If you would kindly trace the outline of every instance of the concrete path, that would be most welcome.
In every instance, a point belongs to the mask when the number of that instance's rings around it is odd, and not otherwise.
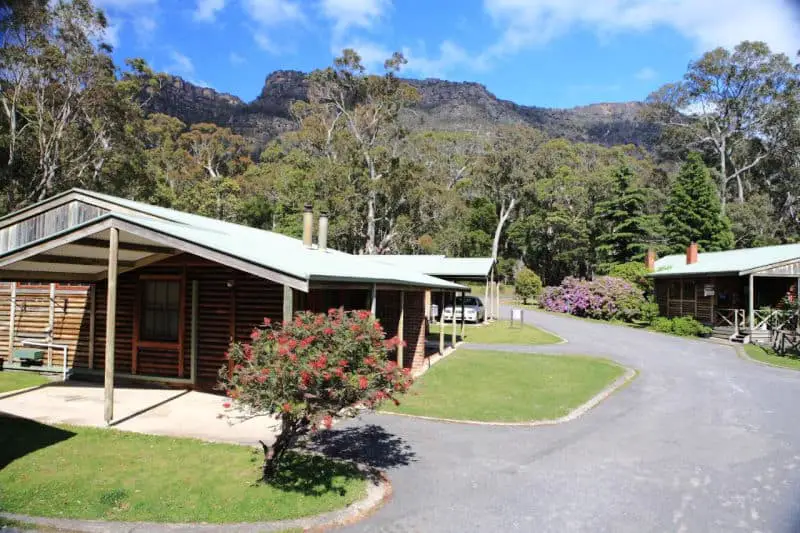
[[[192,437],[212,441],[258,445],[259,438],[269,443],[273,439],[278,425],[275,420],[263,417],[245,419],[227,418],[220,416],[227,411],[221,406],[226,399],[220,395],[150,386],[117,386],[115,390],[115,417],[113,428],[142,433],[182,437]],[[59,382],[20,393],[13,393],[0,398],[0,412],[33,419],[46,423],[69,424],[83,426],[106,427],[103,417],[104,399],[102,385],[79,382]]]
[[[730,347],[526,310],[526,321],[557,333],[568,340],[567,344],[532,347],[505,347],[517,351],[588,354],[608,357],[640,371],[637,379],[583,417],[563,425],[533,428],[460,425],[384,415],[369,415],[324,433],[319,447],[345,457],[358,457],[387,470],[394,487],[393,500],[369,519],[350,527],[348,531],[426,532],[505,531],[568,532],[800,532],[800,373],[743,361]]]

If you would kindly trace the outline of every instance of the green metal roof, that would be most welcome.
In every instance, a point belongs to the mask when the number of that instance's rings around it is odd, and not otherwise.
[[[89,191],[72,189],[88,200],[92,198],[125,208],[135,214],[114,211],[76,227],[84,227],[109,218],[120,220],[212,250],[272,270],[303,280],[323,282],[376,283],[460,290],[463,286],[422,273],[415,269],[399,267],[382,262],[373,256],[358,256],[330,249],[324,250],[304,246],[301,240],[269,231],[263,230]],[[28,244],[23,248],[53,239],[53,234]],[[16,253],[18,248],[0,254],[0,258]],[[69,233],[74,227],[59,234]],[[51,201],[61,195],[45,201]]]
[[[686,254],[669,255],[657,260],[655,264],[655,270],[650,276],[655,277],[722,274],[743,275],[782,263],[794,261],[800,261],[800,244],[781,245],[716,252],[699,252],[697,263],[686,265]]]
[[[493,262],[492,257],[470,258],[449,258],[443,255],[382,255],[378,256],[361,256],[368,258],[374,258],[385,264],[405,269],[413,269],[429,275],[458,279],[485,279],[490,273]]]

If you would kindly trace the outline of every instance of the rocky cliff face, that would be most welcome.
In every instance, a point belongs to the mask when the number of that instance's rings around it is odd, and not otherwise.
[[[642,104],[637,102],[596,104],[568,109],[552,109],[519,105],[496,97],[480,84],[468,82],[453,82],[435,79],[405,80],[420,92],[420,103],[405,111],[402,119],[411,129],[433,129],[462,130],[489,129],[498,124],[526,124],[542,129],[551,136],[609,145],[630,143],[650,147],[656,141],[658,130],[654,125],[643,121],[637,116]],[[289,112],[292,101],[306,99],[308,84],[307,75],[299,71],[281,70],[268,75],[261,93],[253,102],[246,103],[234,96],[195,86],[179,78],[171,77],[162,90],[149,104],[151,110],[176,116],[186,123],[211,122],[231,128],[262,146],[272,138],[295,127]]]

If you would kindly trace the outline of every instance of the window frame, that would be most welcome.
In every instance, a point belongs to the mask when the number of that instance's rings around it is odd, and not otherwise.
[[[143,275],[139,277],[136,314],[137,328],[137,344],[144,347],[151,346],[155,347],[166,346],[172,346],[176,347],[181,346],[184,315],[183,302],[185,296],[183,278],[179,275]],[[147,283],[155,283],[176,284],[177,292],[177,301],[174,309],[164,309],[163,313],[174,312],[177,323],[177,328],[173,337],[149,337],[145,331],[147,323],[146,314],[153,309],[148,309],[147,302]],[[169,301],[165,304],[169,307]]]

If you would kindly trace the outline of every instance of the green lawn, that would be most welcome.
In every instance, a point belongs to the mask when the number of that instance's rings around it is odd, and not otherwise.
[[[791,356],[783,356],[779,355],[769,348],[765,348],[754,344],[745,344],[744,347],[745,352],[752,358],[759,361],[778,366],[798,370],[800,370],[800,358]]]
[[[556,356],[489,351],[477,351],[461,349],[433,367],[415,383],[409,393],[400,399],[400,406],[390,406],[386,410],[401,413],[452,419],[503,422],[520,422],[560,418],[585,402],[623,374],[623,368],[607,360],[578,356]]]
[[[49,426],[23,419],[0,418],[0,511],[38,516],[135,521],[224,523],[288,519],[317,514],[346,506],[364,496],[367,482],[356,467],[317,456],[292,454],[278,479],[267,485],[255,483],[263,456],[252,448],[234,445],[206,443],[198,440],[151,436],[105,429]]]
[[[466,325],[464,341],[485,344],[550,344],[559,342],[563,339],[530,325],[510,327],[509,321],[500,321],[485,325]],[[439,324],[431,324],[429,340],[439,341]],[[452,323],[445,323],[445,340],[447,341],[452,331]],[[461,328],[460,323],[457,323],[457,334],[460,339]]]
[[[34,372],[22,371],[5,370],[0,373],[0,393],[31,387],[38,386],[50,382],[49,378]]]

